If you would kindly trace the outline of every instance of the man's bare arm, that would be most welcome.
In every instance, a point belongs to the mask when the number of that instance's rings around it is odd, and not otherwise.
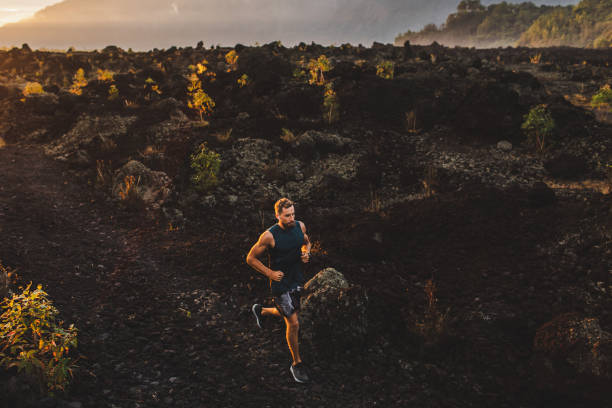
[[[265,231],[259,238],[258,242],[252,247],[247,256],[246,260],[247,264],[260,273],[269,278],[276,281],[280,281],[283,276],[283,272],[279,271],[274,271],[264,265],[258,258],[264,254],[272,245],[273,237],[269,231]]]

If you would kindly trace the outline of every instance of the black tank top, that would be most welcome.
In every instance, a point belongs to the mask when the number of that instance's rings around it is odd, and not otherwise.
[[[270,268],[273,270],[281,270],[284,274],[283,279],[279,281],[270,280],[270,284],[271,290],[274,295],[278,295],[302,285],[304,280],[303,275],[301,257],[301,247],[305,242],[303,233],[301,229],[299,221],[296,221],[294,227],[287,229],[283,229],[277,224],[267,229],[272,233],[275,242],[275,246],[269,250],[271,263]]]

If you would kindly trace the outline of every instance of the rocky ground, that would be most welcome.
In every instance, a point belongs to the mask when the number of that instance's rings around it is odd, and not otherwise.
[[[79,327],[79,368],[67,394],[48,398],[28,391],[28,384],[7,371],[1,374],[9,406],[135,407],[164,406],[356,406],[499,407],[605,406],[612,358],[608,347],[612,330],[612,201],[606,164],[612,163],[612,129],[608,115],[596,112],[585,101],[612,78],[608,52],[570,49],[451,49],[440,47],[323,47],[313,44],[288,49],[275,43],[255,48],[235,47],[239,61],[233,66],[223,58],[231,49],[173,49],[132,54],[113,47],[94,53],[43,53],[20,49],[0,53],[0,237],[0,260],[17,271],[12,288],[32,282],[43,284],[66,320]],[[302,351],[317,380],[309,386],[295,385],[288,373],[289,358],[281,322],[270,322],[265,330],[257,330],[248,307],[254,302],[269,301],[266,282],[243,262],[262,229],[274,223],[272,203],[283,194],[295,200],[298,218],[304,221],[317,247],[306,277],[332,266],[368,293],[368,333],[362,345],[319,358],[308,346]],[[520,126],[532,105],[547,104],[558,127],[545,152],[539,154],[527,145]],[[203,141],[221,156],[218,186],[203,192],[191,186],[190,156]],[[340,117],[330,123],[323,101],[324,86],[311,85],[292,72],[325,53],[332,67],[324,76],[336,94]],[[202,86],[217,104],[204,126],[187,104],[190,67],[205,59],[209,69],[200,73]],[[558,337],[585,332],[564,349],[541,327],[557,317]],[[127,175],[140,177],[135,201],[122,200],[119,194]],[[109,83],[95,78],[98,68],[113,71],[119,98],[108,100]],[[77,68],[84,68],[89,81],[79,96],[68,91]],[[377,77],[376,66],[383,60],[395,61],[394,79]],[[24,97],[22,89],[33,80],[43,84],[45,92]],[[427,306],[427,281],[435,283],[435,310]],[[236,81],[243,73],[250,79],[243,88]],[[529,63],[540,52],[540,64]]]

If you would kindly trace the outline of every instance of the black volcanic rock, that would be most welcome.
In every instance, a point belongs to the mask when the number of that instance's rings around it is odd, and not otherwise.
[[[545,162],[544,165],[546,169],[553,177],[567,179],[581,179],[589,170],[588,164],[584,158],[565,153],[562,154]]]

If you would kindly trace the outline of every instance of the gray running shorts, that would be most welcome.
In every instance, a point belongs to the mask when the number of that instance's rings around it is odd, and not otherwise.
[[[293,313],[300,310],[301,297],[301,293],[302,288],[298,286],[298,288],[290,290],[286,292],[279,295],[274,296],[274,302],[276,307],[282,315],[286,317],[290,317]]]

